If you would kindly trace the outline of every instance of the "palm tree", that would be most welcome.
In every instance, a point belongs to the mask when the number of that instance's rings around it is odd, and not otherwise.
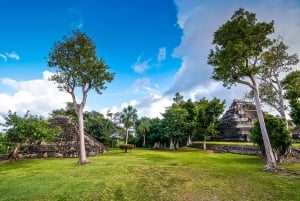
[[[129,105],[126,109],[125,107],[121,113],[120,118],[120,119],[124,126],[126,131],[126,137],[125,144],[128,144],[128,136],[129,128],[133,127],[137,118],[137,110],[131,106]]]
[[[145,138],[146,134],[150,131],[150,123],[148,118],[144,117],[140,119],[140,122],[137,128],[137,130],[139,133],[140,134],[143,136],[143,147],[145,147]]]

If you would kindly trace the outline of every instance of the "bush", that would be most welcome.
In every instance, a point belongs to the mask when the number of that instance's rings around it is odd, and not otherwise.
[[[287,155],[290,149],[292,142],[292,140],[289,132],[286,126],[286,122],[283,119],[277,118],[271,115],[265,115],[264,117],[267,131],[269,136],[270,142],[274,152],[277,157],[275,158],[280,162],[281,162],[283,158]],[[250,138],[253,142],[259,146],[264,156],[265,154],[265,150],[261,132],[260,127],[258,122],[256,122],[250,132],[251,133]]]
[[[123,144],[119,146],[120,150],[121,148],[126,154],[127,150],[130,150],[134,148],[134,145],[132,144]]]

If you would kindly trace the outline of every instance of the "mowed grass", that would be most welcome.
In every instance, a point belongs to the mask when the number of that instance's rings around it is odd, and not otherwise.
[[[222,200],[226,201],[231,200],[300,200],[300,164],[295,163],[282,165],[289,172],[281,171],[274,173],[267,172],[260,170],[265,163],[256,157],[251,156],[228,154],[218,154],[190,148],[186,148],[175,152],[135,149],[128,153],[123,153],[119,150],[114,150],[96,157],[89,158],[92,162],[83,166],[76,165],[77,159],[39,159],[5,163],[0,164],[0,200],[84,200],[149,201],[154,200],[165,201],[192,201],[211,200],[215,201]]]

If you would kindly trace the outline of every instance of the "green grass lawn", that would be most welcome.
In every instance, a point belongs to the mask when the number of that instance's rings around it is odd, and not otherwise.
[[[241,200],[300,200],[300,163],[285,164],[281,167],[291,170],[291,174],[281,171],[275,173],[265,172],[260,169],[265,163],[256,157],[251,156],[228,154],[218,154],[190,148],[186,148],[176,152],[135,149],[128,153],[123,153],[119,150],[113,150],[97,157],[89,158],[92,162],[84,166],[76,165],[77,159],[39,159],[5,163],[0,164],[0,200],[31,200],[84,200],[149,201],[153,200],[180,201],[222,200],[226,201]]]

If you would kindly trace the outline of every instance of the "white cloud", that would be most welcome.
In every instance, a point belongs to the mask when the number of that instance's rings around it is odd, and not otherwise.
[[[20,60],[20,56],[16,53],[14,52],[12,52],[10,53],[1,54],[0,52],[0,57],[3,58],[4,61],[7,62],[8,58],[18,60]]]
[[[234,98],[242,98],[248,87],[234,87],[229,90],[223,87],[222,83],[218,83],[211,79],[212,71],[212,67],[207,64],[207,58],[212,45],[213,33],[233,15],[234,11],[242,7],[256,14],[258,21],[262,21],[269,22],[274,19],[275,31],[272,37],[277,38],[278,34],[284,37],[284,41],[290,48],[290,53],[298,53],[300,46],[300,42],[299,38],[300,32],[300,6],[298,1],[294,0],[289,1],[279,0],[275,0],[261,1],[257,0],[251,1],[241,0],[223,1],[213,0],[209,1],[193,0],[175,0],[178,9],[177,20],[178,25],[182,28],[183,32],[180,45],[173,50],[173,56],[182,59],[182,63],[174,78],[173,84],[165,94],[172,95],[178,92],[185,96],[189,96],[193,98],[201,96],[211,97],[215,97],[226,100],[229,105]]]
[[[139,92],[143,91],[148,88],[149,88],[150,84],[150,79],[145,77],[146,78],[140,78],[136,80],[132,87],[133,91],[135,92]]]
[[[149,69],[150,68],[149,61],[150,63],[150,59],[142,61],[141,60],[141,56],[139,56],[137,60],[133,65],[133,68],[136,73],[142,73]]]
[[[165,47],[161,47],[160,49],[159,47],[159,51],[157,56],[157,60],[159,63],[164,60],[166,59],[166,48]]]
[[[0,53],[0,57],[3,58],[3,59],[6,63],[7,60],[7,57],[5,55],[1,54]]]
[[[20,56],[16,53],[14,52],[10,52],[12,53],[5,53],[6,57],[13,59],[20,60]]]
[[[6,114],[9,110],[13,111],[20,113],[24,113],[28,110],[33,114],[47,116],[52,110],[61,108],[65,107],[66,102],[71,102],[71,96],[65,93],[58,90],[56,85],[52,82],[48,81],[49,76],[53,73],[45,71],[42,79],[38,79],[25,81],[18,81],[8,78],[1,79],[1,84],[6,85],[12,87],[13,91],[12,93],[0,93],[0,98],[1,102],[0,107],[0,113]]]

